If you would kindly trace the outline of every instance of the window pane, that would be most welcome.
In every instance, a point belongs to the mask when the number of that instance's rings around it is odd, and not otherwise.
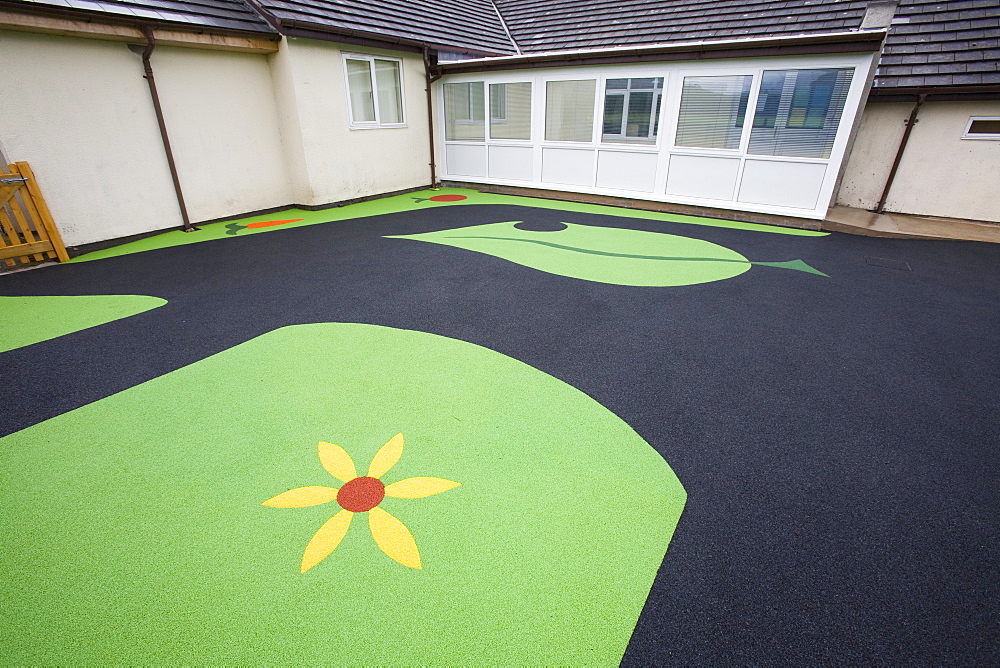
[[[1000,134],[1000,119],[979,119],[971,121],[967,134]]]
[[[829,158],[836,135],[853,73],[853,68],[839,69],[765,71],[762,78],[748,150],[751,154],[766,155]]]
[[[607,79],[606,84],[602,141],[609,142],[652,144],[656,142],[663,78],[635,78],[633,79]]]
[[[527,140],[531,138],[531,82],[519,83],[490,84],[490,138],[505,139],[520,139]]]
[[[370,67],[368,61],[347,59],[348,79],[352,117],[354,122],[372,122],[376,121]]]
[[[603,126],[603,137],[606,141],[608,135],[622,135],[622,123],[624,116],[625,95],[606,94],[605,100]]]
[[[469,82],[467,83],[444,84],[446,140],[466,140],[483,141],[485,137],[485,117],[484,82]]]
[[[403,118],[399,65],[398,61],[376,60],[374,61],[379,117],[380,123],[403,123]]]
[[[749,74],[736,76],[705,76],[685,77],[683,87],[675,145],[680,146],[726,149],[739,149],[752,78]]]
[[[546,84],[545,139],[551,141],[568,141],[589,142],[593,140],[594,107],[596,92],[596,80],[581,80],[579,81],[550,81]]]

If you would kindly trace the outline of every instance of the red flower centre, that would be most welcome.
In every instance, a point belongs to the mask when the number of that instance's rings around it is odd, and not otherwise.
[[[468,198],[463,195],[437,195],[427,198],[431,201],[438,202],[447,202],[460,201]]]
[[[366,512],[377,506],[385,498],[385,486],[381,481],[375,478],[366,476],[356,478],[348,482],[338,491],[337,502],[346,510],[353,512]]]

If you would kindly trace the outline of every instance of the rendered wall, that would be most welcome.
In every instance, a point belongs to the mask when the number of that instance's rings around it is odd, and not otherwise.
[[[0,31],[0,78],[4,104],[0,104],[0,138],[9,161],[29,161],[66,245],[74,245],[182,225],[139,57],[131,53],[122,43]]]
[[[124,43],[3,31],[0,35],[4,104],[0,106],[0,140],[10,161],[29,161],[67,245],[77,245],[180,226],[182,222],[141,61]],[[220,51],[157,47],[151,59],[190,219],[197,222],[291,203],[267,56]]]
[[[1000,116],[1000,101],[973,102],[929,102],[922,106],[886,202],[886,210],[893,212],[1000,222],[1000,209],[996,204],[1000,171],[1000,140],[962,140],[970,116]],[[883,189],[913,103],[870,103],[865,108],[857,136],[837,198],[837,204],[864,209],[875,209]]]
[[[420,54],[396,52],[302,39],[284,39],[278,53],[271,56],[274,86],[278,99],[282,139],[297,203],[318,205],[426,185],[430,183],[428,133],[423,60]],[[389,56],[402,59],[405,127],[352,129],[349,117],[343,55],[352,53]]]

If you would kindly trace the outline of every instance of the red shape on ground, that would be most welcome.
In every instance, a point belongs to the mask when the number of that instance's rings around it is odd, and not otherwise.
[[[338,491],[337,502],[346,510],[353,512],[366,512],[377,506],[385,498],[385,486],[381,481],[375,478],[366,476],[356,478],[348,482]]]
[[[468,198],[467,196],[459,195],[446,195],[438,195],[427,198],[431,201],[440,202],[447,202],[460,201]]]
[[[293,222],[298,222],[305,219],[291,219],[289,220],[282,220],[264,221],[251,223],[245,226],[247,228],[254,229],[275,226]]]

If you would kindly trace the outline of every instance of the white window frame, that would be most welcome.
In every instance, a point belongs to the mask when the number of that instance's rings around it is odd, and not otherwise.
[[[349,53],[343,53],[343,66],[345,86],[347,97],[347,104],[351,129],[401,128],[406,126],[406,112],[403,69],[403,61],[399,58],[378,55]],[[402,122],[383,123],[380,119],[378,97],[378,89],[375,71],[375,60],[391,61],[397,63],[399,75],[399,94]],[[375,121],[358,121],[354,119],[352,106],[349,73],[347,65],[347,60],[368,61],[372,87]]]
[[[976,121],[996,121],[1000,122],[1000,116],[972,116],[969,120],[964,132],[962,139],[981,140],[987,140],[1000,141],[1000,133],[970,133],[972,124]]]

